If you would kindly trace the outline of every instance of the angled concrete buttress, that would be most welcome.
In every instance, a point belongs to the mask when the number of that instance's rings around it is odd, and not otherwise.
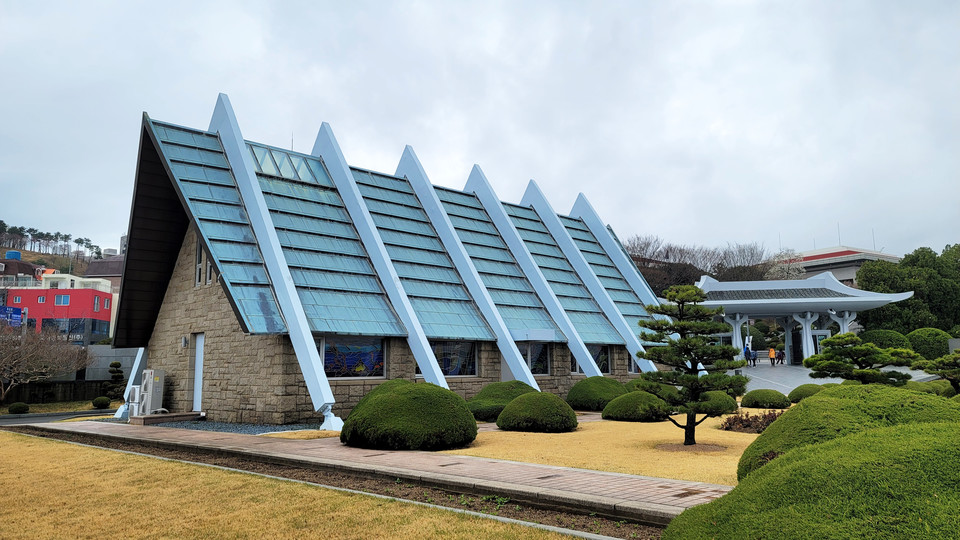
[[[548,312],[567,339],[567,345],[580,367],[588,377],[603,375],[553,291],[510,219],[493,189],[479,166],[474,165],[464,190],[474,193],[484,208]]]
[[[312,153],[313,156],[322,159],[356,228],[361,240],[380,279],[389,299],[408,333],[407,340],[416,361],[426,381],[445,388],[449,388],[420,322],[405,291],[387,250],[360,192],[349,166],[346,161],[329,124],[325,122],[321,125]]]
[[[286,324],[292,344],[308,389],[314,408],[325,416],[321,429],[338,430],[343,426],[342,420],[331,412],[335,399],[325,373],[323,363],[285,258],[256,174],[251,154],[247,149],[238,123],[228,97],[224,94],[220,94],[210,125],[209,131],[218,133],[237,182],[252,227],[277,299],[278,306]]]
[[[396,172],[397,177],[406,177],[416,194],[467,288],[497,339],[497,344],[507,368],[514,378],[539,390],[539,386],[520,352],[481,278],[458,236],[435,191],[412,147],[406,146]]]

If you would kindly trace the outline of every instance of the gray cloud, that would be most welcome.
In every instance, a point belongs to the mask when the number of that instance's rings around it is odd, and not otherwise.
[[[206,127],[218,92],[229,93],[246,138],[308,152],[321,121],[330,122],[350,163],[392,173],[405,143],[414,147],[434,183],[461,188],[473,163],[479,163],[504,200],[518,201],[531,177],[539,183],[559,212],[566,213],[581,190],[621,236],[656,233],[671,242],[710,245],[751,241],[803,250],[837,244],[837,225],[844,244],[878,249],[901,254],[924,244],[939,249],[958,240],[960,80],[960,7],[947,2],[663,3],[419,3],[396,7],[374,3],[103,3],[0,4],[0,185],[0,220],[87,236],[104,247],[115,246],[126,227],[136,159],[140,114],[193,127]]]

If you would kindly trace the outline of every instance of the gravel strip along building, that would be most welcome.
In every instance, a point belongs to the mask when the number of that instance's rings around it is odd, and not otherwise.
[[[321,422],[332,430],[365,393],[387,379],[401,378],[438,384],[469,398],[488,382],[514,379],[562,395],[583,376],[600,375],[626,380],[656,367],[634,355],[644,347],[636,321],[650,317],[643,306],[658,301],[617,240],[581,194],[568,215],[557,214],[532,180],[519,204],[501,202],[478,166],[474,167],[462,191],[432,185],[411,147],[405,149],[396,172],[390,175],[349,166],[328,124],[323,124],[310,155],[245,140],[227,96],[220,94],[209,129],[200,130],[157,121],[144,114],[114,345],[146,348],[146,366],[165,371],[164,407],[174,412],[204,411],[212,421],[268,423]]]

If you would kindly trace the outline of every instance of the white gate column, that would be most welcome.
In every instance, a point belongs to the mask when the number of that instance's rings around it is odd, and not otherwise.
[[[820,318],[820,314],[814,313],[808,311],[802,314],[793,314],[793,319],[802,325],[802,340],[803,358],[806,359],[814,354],[814,346],[812,334],[812,325]]]

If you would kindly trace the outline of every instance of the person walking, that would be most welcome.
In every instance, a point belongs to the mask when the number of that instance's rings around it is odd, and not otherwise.
[[[768,351],[768,359],[773,367],[776,363],[776,351],[775,349],[771,347]]]
[[[778,363],[782,365],[784,364],[785,356],[785,352],[782,350],[778,350],[776,354],[776,358],[777,362]]]

